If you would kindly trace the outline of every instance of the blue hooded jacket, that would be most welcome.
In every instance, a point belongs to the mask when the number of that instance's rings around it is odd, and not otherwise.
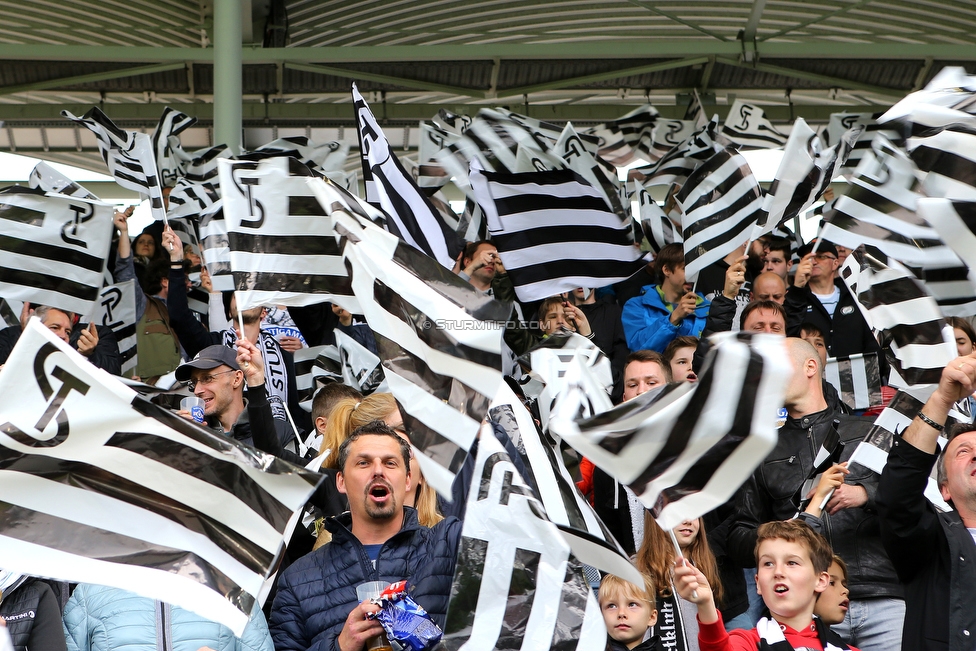
[[[628,300],[623,308],[621,318],[628,347],[631,351],[644,350],[651,350],[663,353],[670,342],[679,336],[700,336],[705,326],[710,306],[710,302],[699,293],[694,313],[686,317],[676,326],[669,321],[673,307],[665,303],[656,285],[649,285],[642,288],[641,294]]]

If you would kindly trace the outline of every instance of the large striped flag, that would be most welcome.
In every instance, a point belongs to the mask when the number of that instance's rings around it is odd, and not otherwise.
[[[759,106],[736,100],[730,108],[722,129],[722,135],[735,144],[746,150],[751,149],[763,149],[783,147],[789,138],[773,126]]]
[[[695,127],[695,123],[690,121],[670,121],[662,123],[659,128],[665,130],[664,143],[668,144],[686,132],[685,126],[690,124],[690,133],[676,144],[670,147],[666,153],[650,166],[632,170],[633,177],[641,181],[645,186],[682,185],[691,173],[730,142],[718,132],[717,116],[701,127]],[[673,132],[668,130],[670,125],[676,127]]]
[[[838,174],[860,132],[859,128],[853,128],[841,136],[835,145],[825,148],[817,135],[802,118],[797,118],[785,147],[784,154],[773,180],[764,198],[762,214],[751,236],[753,240],[771,232],[779,225],[798,216],[816,201],[828,188],[832,179]]]
[[[696,518],[724,503],[749,476],[776,443],[775,415],[782,406],[785,388],[793,372],[781,337],[740,333],[713,334],[713,344],[697,384],[673,384],[651,391],[594,416],[579,418],[579,414],[588,412],[591,402],[584,385],[573,381],[558,402],[549,428],[604,471],[630,487],[652,513],[662,528],[668,531],[684,520]]]
[[[135,288],[135,279],[107,286],[102,289],[93,311],[84,321],[110,328],[115,335],[121,358],[121,375],[131,377],[137,365],[137,327]]]
[[[908,385],[937,384],[944,366],[957,355],[952,329],[948,327],[937,304],[909,270],[892,258],[885,264],[866,253],[863,246],[853,250],[840,271],[840,275],[854,297],[866,322],[873,331],[891,366]]]
[[[332,214],[338,233],[346,238],[343,254],[351,268],[350,276],[359,307],[375,337],[388,385],[398,404],[425,478],[438,493],[450,497],[453,480],[477,435],[481,423],[502,379],[502,338],[505,322],[511,314],[511,304],[485,296],[447,269],[369,221],[336,211]]]
[[[41,160],[31,171],[28,181],[29,188],[38,188],[46,192],[51,192],[85,199],[98,200],[98,198],[87,190],[70,179],[52,166]]]
[[[111,174],[119,185],[148,197],[154,221],[166,221],[166,216],[162,191],[163,185],[157,169],[156,156],[150,136],[144,133],[124,130],[115,125],[98,107],[94,107],[80,118],[67,111],[61,111],[63,116],[88,129],[94,134],[102,157]]]
[[[219,184],[207,181],[192,181],[182,176],[177,182],[170,194],[168,214],[169,218],[188,217],[199,223],[199,216],[220,201]]]
[[[644,254],[635,246],[629,215],[624,222],[607,204],[602,193],[575,172],[569,169],[517,174],[482,171],[473,171],[471,177],[478,203],[485,212],[490,233],[521,302],[538,300],[578,287],[600,287],[624,280],[645,266]]]
[[[685,262],[685,273],[690,282],[697,278],[699,272],[707,266],[721,259],[746,242],[760,215],[763,201],[762,191],[746,160],[731,146],[713,156],[691,174],[675,197],[684,212],[681,220]]]
[[[181,157],[185,171],[183,179],[193,182],[208,182],[215,185],[219,185],[218,174],[218,161],[222,158],[232,158],[231,152],[225,144],[216,145],[191,152],[186,152],[179,146],[178,139],[172,138],[169,143],[175,154]]]
[[[605,648],[607,634],[599,606],[580,565],[532,488],[525,482],[501,445],[487,427],[482,430],[471,488],[468,499],[441,647],[449,651],[518,651],[525,649],[549,649],[557,651],[579,651]]]
[[[151,137],[151,141],[156,160],[156,165],[162,185],[172,187],[178,179],[186,173],[184,158],[177,151],[172,142],[179,143],[179,134],[186,129],[195,124],[198,119],[166,106]]]
[[[308,182],[314,176],[295,158],[280,156],[257,161],[236,161],[221,159],[220,167],[223,215],[227,227],[231,264],[239,310],[271,304],[302,306],[343,298],[348,305],[352,295],[349,279],[334,232],[332,221],[314,194]],[[360,313],[354,306],[349,311]]]
[[[447,269],[452,268],[462,246],[457,234],[446,224],[437,210],[420,190],[394,154],[384,133],[376,121],[364,99],[354,84],[352,90],[360,141],[366,196],[367,201],[383,211],[387,215],[386,228],[409,244],[436,260]]]
[[[98,201],[45,192],[41,190],[13,186],[0,190],[0,277],[0,296],[82,314],[88,314],[97,300],[103,284],[103,273],[112,235],[113,206]]]
[[[957,112],[963,121],[927,130],[925,135],[909,138],[907,144],[912,159],[921,171],[926,174],[921,187],[927,196],[970,201],[976,200],[976,116]]]
[[[274,572],[287,540],[287,526],[319,482],[320,476],[243,445],[154,404],[94,366],[34,319],[29,323],[0,375],[0,418],[2,469],[0,544],[5,569],[68,581],[110,585],[190,609],[241,634],[251,612],[261,607],[259,595],[265,579]]]

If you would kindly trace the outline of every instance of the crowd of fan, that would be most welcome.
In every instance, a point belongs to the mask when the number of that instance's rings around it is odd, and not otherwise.
[[[668,382],[697,382],[711,333],[735,330],[783,335],[794,368],[777,445],[731,501],[700,519],[686,522],[664,533],[628,488],[584,458],[578,459],[578,486],[646,579],[642,586],[604,575],[597,594],[608,630],[608,649],[967,649],[976,649],[976,611],[968,601],[976,587],[976,439],[972,426],[941,432],[950,407],[970,415],[976,380],[975,335],[969,321],[952,319],[960,357],[946,367],[938,388],[894,447],[883,475],[846,462],[872,423],[870,415],[855,412],[823,378],[827,357],[877,352],[883,379],[888,373],[881,350],[837,271],[850,251],[825,241],[795,249],[791,240],[770,236],[704,270],[694,284],[686,281],[681,244],[666,245],[642,273],[611,287],[578,289],[534,304],[519,303],[493,244],[470,242],[459,257],[454,272],[478,291],[513,302],[515,312],[503,339],[515,358],[556,332],[571,330],[592,340],[611,361],[614,402],[627,401]],[[357,389],[334,382],[318,390],[309,416],[298,406],[292,353],[302,347],[333,343],[336,328],[375,352],[372,331],[354,315],[327,304],[285,310],[279,306],[237,312],[234,296],[212,292],[198,255],[170,230],[153,225],[130,242],[125,213],[117,213],[118,242],[113,265],[116,280],[138,279],[138,379],[151,383],[171,372],[205,403],[205,423],[223,434],[296,463],[305,463],[294,442],[314,430],[321,438],[324,481],[307,506],[316,519],[314,532],[298,527],[264,613],[255,613],[243,638],[192,613],[112,588],[82,585],[69,594],[66,585],[12,575],[1,579],[1,610],[16,649],[121,649],[130,644],[155,644],[161,620],[171,629],[175,648],[360,651],[382,628],[367,615],[378,608],[357,598],[355,586],[368,581],[411,580],[414,598],[443,626],[471,474],[470,461],[456,479],[453,501],[442,500],[427,484],[408,447],[410,434],[391,394],[361,395]],[[119,347],[111,331],[53,308],[24,305],[22,324],[33,314],[95,365],[119,375]],[[845,445],[840,461],[811,483],[815,452],[834,428]],[[937,515],[922,494],[933,465],[937,464],[941,491],[955,510]],[[187,293],[195,276],[211,298],[208,324],[188,308]],[[14,325],[0,332],[0,363],[5,362],[22,329]],[[937,438],[950,438],[940,456]]]

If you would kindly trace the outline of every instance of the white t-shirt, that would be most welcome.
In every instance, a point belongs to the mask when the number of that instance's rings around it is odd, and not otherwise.
[[[817,297],[828,313],[832,317],[839,301],[840,293],[839,288],[835,286],[832,293],[826,295],[822,294],[814,293],[814,296]]]
[[[975,543],[976,541],[976,528],[968,528],[969,533],[970,533],[974,540]]]

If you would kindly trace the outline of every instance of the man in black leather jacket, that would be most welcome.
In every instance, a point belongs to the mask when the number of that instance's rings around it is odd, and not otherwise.
[[[837,419],[840,439],[844,446],[840,459],[847,460],[870,428],[871,420],[843,415],[828,406],[823,396],[819,355],[810,344],[800,339],[790,338],[787,342],[795,372],[786,393],[787,423],[781,428],[777,445],[736,496],[736,515],[729,534],[729,553],[744,567],[752,566],[758,526],[768,521],[790,519],[799,511],[800,489],[813,472],[815,456]],[[879,476],[856,464],[827,504],[819,528],[848,566],[851,603],[846,621],[834,628],[843,637],[861,649],[884,650],[901,648],[901,627],[904,617],[903,589],[882,545],[875,499]]]

